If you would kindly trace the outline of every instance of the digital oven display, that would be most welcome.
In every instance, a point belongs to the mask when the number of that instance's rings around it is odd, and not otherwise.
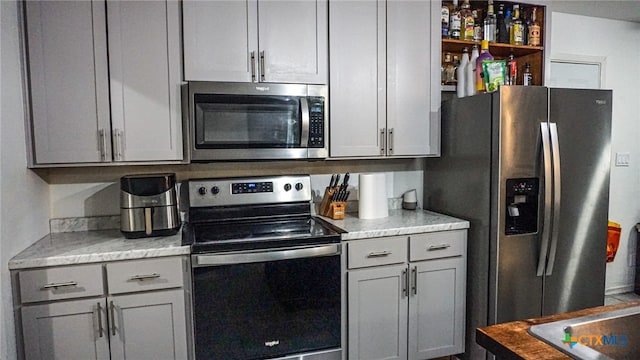
[[[257,193],[273,192],[273,182],[248,182],[244,183],[232,183],[232,194]]]

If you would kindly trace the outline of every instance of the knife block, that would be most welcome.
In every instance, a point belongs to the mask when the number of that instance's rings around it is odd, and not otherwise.
[[[332,218],[333,219],[344,219],[345,215],[346,202],[332,202],[331,200],[335,192],[336,192],[335,188],[326,187],[319,209],[320,215]]]

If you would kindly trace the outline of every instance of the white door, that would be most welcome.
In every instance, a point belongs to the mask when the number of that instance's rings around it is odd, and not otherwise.
[[[180,14],[178,1],[113,1],[107,3],[107,17],[109,28],[109,59],[111,94],[112,132],[114,148],[114,161],[142,161],[181,160],[183,156],[182,139],[182,123],[180,111],[181,58],[180,35]]]
[[[348,289],[348,358],[352,360],[400,359],[406,359],[407,353],[407,322],[408,304],[406,292],[406,265],[397,265],[349,271],[347,275]]]
[[[63,301],[40,305],[26,305],[21,308],[26,360],[73,360],[110,359],[107,326],[107,320],[103,298],[84,300]]]
[[[141,359],[186,359],[188,354],[187,347],[187,337],[186,316],[184,300],[184,289],[180,288],[172,290],[113,296],[108,297],[108,309],[110,313],[110,339],[111,355],[113,360],[126,359],[134,360]]]
[[[466,274],[463,257],[455,257],[414,263],[410,263],[411,291],[409,299],[409,359],[415,360],[440,357],[463,352],[464,348],[465,288],[465,282]]]
[[[386,44],[386,1],[331,1],[330,6],[330,96],[330,157],[377,156],[385,155],[386,101]]]
[[[387,1],[387,99],[388,155],[397,156],[420,156],[434,154],[430,141],[437,128],[432,125],[431,113],[432,97],[436,95],[439,108],[440,90],[432,92],[432,82],[438,82],[438,78],[433,77],[433,69],[440,66],[440,37],[434,36],[433,19],[435,13],[439,14],[439,3],[426,0],[420,1]],[[439,31],[440,21],[437,22],[436,36]],[[433,61],[433,54],[437,54],[437,63]]]
[[[183,20],[184,76],[186,81],[220,81],[243,82],[257,81],[257,65],[258,57],[257,0],[210,1],[194,0],[183,0]]]
[[[328,71],[327,67],[328,57],[328,27],[327,0],[290,1],[278,0],[258,0],[259,53],[261,81],[271,82],[296,83],[326,84]]]
[[[104,1],[26,1],[26,11],[31,97],[31,112],[35,159],[36,164],[77,163],[111,161],[110,123],[107,54],[106,19]]]

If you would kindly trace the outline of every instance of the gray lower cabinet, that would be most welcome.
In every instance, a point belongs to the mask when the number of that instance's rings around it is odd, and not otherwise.
[[[349,359],[426,359],[462,353],[464,349],[465,290],[466,282],[466,230],[456,230],[402,236],[350,241],[347,245],[347,331]]]
[[[189,358],[186,301],[183,287],[186,264],[181,256],[127,261],[99,264],[66,266],[20,271],[17,276],[19,280],[21,327],[25,359],[185,359]]]

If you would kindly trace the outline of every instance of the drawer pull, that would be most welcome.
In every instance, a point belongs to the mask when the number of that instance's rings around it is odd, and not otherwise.
[[[51,283],[44,285],[41,289],[41,290],[45,290],[52,289],[50,288],[56,289],[60,287],[67,287],[76,286],[79,284],[75,281],[67,281],[69,282],[55,283]]]
[[[438,245],[432,245],[427,248],[427,251],[442,250],[446,249],[452,246],[449,244],[440,244]]]
[[[384,250],[386,251],[376,252],[372,252],[367,255],[368,258],[383,257],[388,256],[392,254],[392,252],[388,251]]]
[[[157,273],[151,273],[153,274],[141,275],[135,275],[131,277],[130,277],[129,281],[133,281],[137,280],[138,281],[142,281],[152,279],[159,278],[161,275]]]

